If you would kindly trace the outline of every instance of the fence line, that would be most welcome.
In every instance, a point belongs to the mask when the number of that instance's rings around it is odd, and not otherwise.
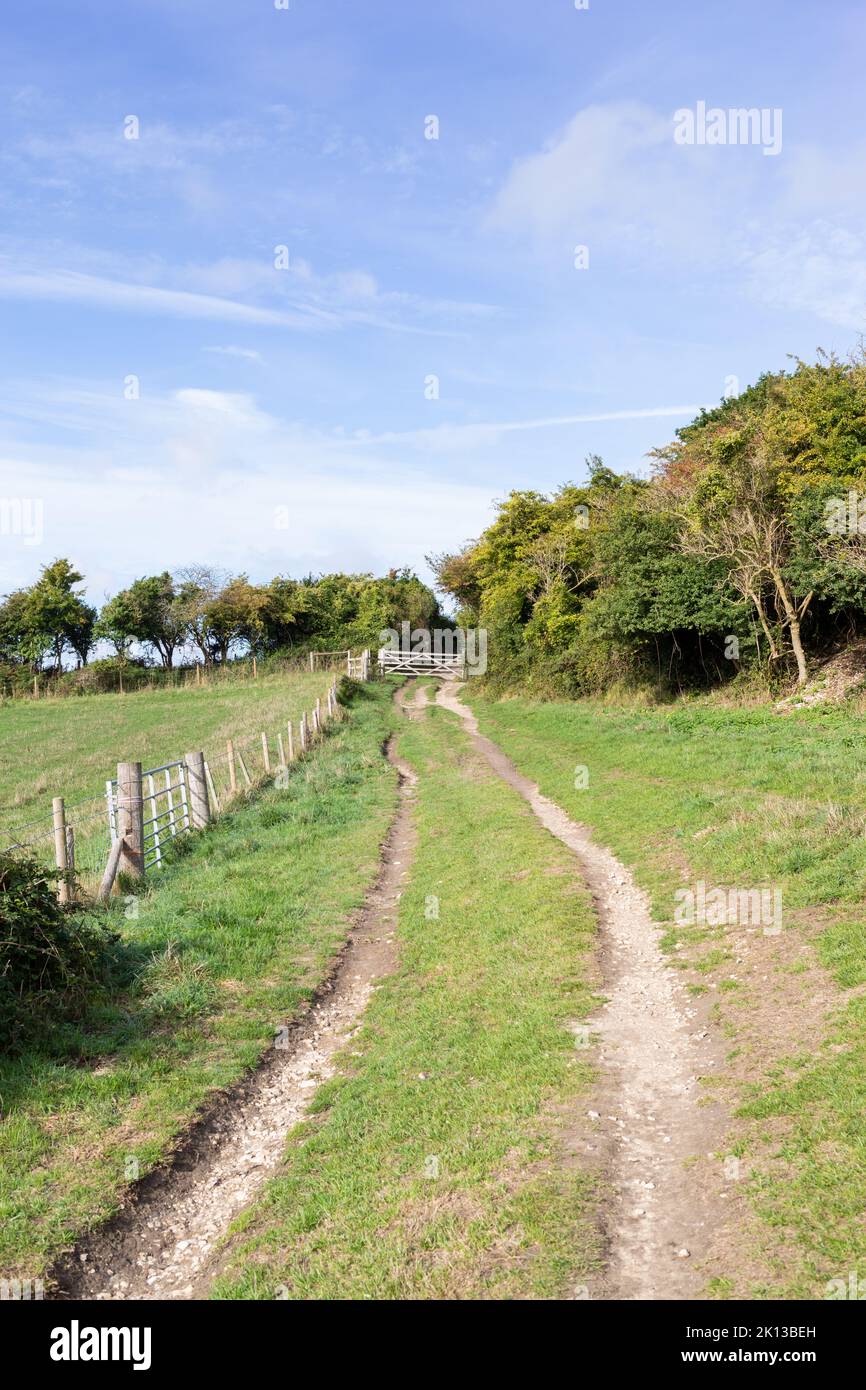
[[[259,664],[256,655],[246,658],[236,658],[223,663],[205,665],[201,662],[169,669],[161,667],[119,666],[107,671],[94,665],[62,672],[44,671],[28,677],[26,685],[6,676],[0,678],[0,702],[24,700],[66,699],[95,694],[134,694],[168,689],[172,690],[205,689],[215,684],[253,679],[263,676],[306,670],[308,662],[305,656],[289,657],[280,659],[266,658]]]
[[[323,700],[318,697],[311,712],[303,712],[296,730],[289,720],[270,739],[267,730],[227,740],[224,750],[196,750],[170,762],[143,770],[140,763],[118,762],[115,778],[107,778],[103,795],[67,804],[62,796],[53,799],[50,825],[35,819],[1,833],[4,850],[25,851],[42,861],[53,862],[58,872],[58,896],[65,902],[80,895],[106,901],[121,872],[137,878],[162,867],[164,853],[176,836],[203,827],[230,807],[236,797],[270,780],[277,780],[293,764],[304,758],[323,737],[327,724],[341,717],[334,678]],[[271,755],[275,743],[278,756],[275,766]],[[369,653],[364,674],[369,675]],[[239,770],[244,786],[239,788]]]

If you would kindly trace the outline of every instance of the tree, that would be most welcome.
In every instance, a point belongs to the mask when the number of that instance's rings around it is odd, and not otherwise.
[[[212,665],[217,659],[219,651],[219,640],[213,629],[211,619],[211,608],[228,582],[228,577],[225,572],[216,568],[197,564],[182,569],[177,575],[177,613],[186,635],[201,655],[205,665]]]
[[[39,579],[26,593],[23,609],[23,639],[30,653],[30,659],[40,663],[46,650],[51,650],[55,671],[61,671],[64,652],[70,647],[84,665],[93,645],[96,610],[86,603],[75,587],[83,583],[83,576],[75,570],[67,559],[59,559],[43,568]]]
[[[175,652],[183,644],[186,630],[184,616],[180,611],[174,583],[168,571],[159,575],[142,577],[107,601],[100,616],[98,628],[99,635],[111,641],[119,656],[125,656],[133,640],[150,647],[157,653],[164,668],[172,669]]]
[[[45,644],[41,636],[34,642],[29,633],[27,622],[27,613],[28,591],[21,588],[6,597],[0,607],[0,660],[13,664],[22,663],[35,664],[44,652]]]
[[[229,580],[205,606],[202,620],[208,634],[207,639],[215,658],[223,663],[227,661],[232,647],[240,643],[246,643],[253,649],[260,648],[266,628],[265,614],[270,602],[270,594],[266,588],[253,585],[244,574]]]
[[[847,363],[821,353],[814,365],[797,360],[793,371],[765,375],[740,395],[701,415],[678,433],[675,443],[653,453],[659,464],[659,487],[682,521],[681,543],[686,552],[725,563],[731,583],[753,605],[773,656],[778,655],[786,632],[797,664],[797,684],[805,682],[809,671],[801,626],[817,594],[815,582],[827,557],[815,544],[808,498],[858,485],[866,474],[866,368],[862,354]]]

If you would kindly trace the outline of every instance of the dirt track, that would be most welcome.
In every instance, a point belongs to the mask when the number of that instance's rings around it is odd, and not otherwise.
[[[603,991],[608,1000],[592,1024],[600,1039],[598,1090],[587,1119],[594,1134],[582,1144],[591,1164],[600,1153],[612,1195],[603,1215],[608,1269],[600,1287],[588,1290],[593,1299],[687,1299],[700,1296],[707,1279],[699,1267],[726,1212],[711,1184],[699,1181],[691,1163],[722,1144],[725,1116],[720,1106],[700,1104],[698,1077],[717,1065],[716,1041],[700,1021],[659,947],[659,929],[651,918],[647,896],[637,887],[629,870],[518,771],[498,746],[479,733],[476,718],[447,684],[442,684],[436,702],[460,716],[473,741],[499,776],[525,798],[540,822],[576,855],[593,896],[599,920]]]
[[[570,1128],[575,1160],[602,1173],[611,1196],[604,1206],[606,1273],[588,1293],[592,1299],[687,1299],[701,1295],[705,1281],[700,1266],[724,1214],[710,1184],[698,1182],[690,1161],[718,1148],[725,1128],[720,1107],[699,1105],[698,1076],[715,1066],[714,1043],[662,955],[646,898],[626,868],[517,770],[499,747],[479,733],[476,719],[447,683],[439,689],[436,702],[459,716],[470,737],[498,775],[526,800],[541,823],[576,855],[593,895],[599,918],[604,1004],[591,1027],[598,1040],[599,1079],[591,1108]],[[117,1218],[85,1240],[55,1269],[58,1297],[102,1300],[192,1299],[206,1297],[219,1266],[219,1239],[280,1165],[288,1132],[303,1118],[318,1086],[333,1074],[335,1056],[350,1042],[377,981],[394,968],[397,906],[415,846],[411,812],[416,776],[388,750],[401,778],[398,812],[383,850],[381,870],[333,974],[309,1012],[282,1034],[281,1042],[252,1075],[220,1100],[192,1130],[171,1162],[137,1186],[133,1199]],[[398,703],[409,718],[423,718],[429,699],[419,684],[398,694]]]
[[[394,967],[397,906],[415,845],[411,808],[416,775],[389,750],[388,756],[399,772],[400,792],[398,811],[382,851],[380,874],[350,934],[335,971],[306,1015],[278,1035],[279,1043],[253,1074],[232,1091],[192,1130],[170,1164],[141,1183],[128,1207],[114,1220],[81,1243],[54,1271],[60,1297],[103,1300],[191,1299],[207,1297],[218,1260],[217,1241],[277,1169],[284,1153],[287,1134],[304,1116],[317,1087],[334,1073],[334,1058],[350,1041],[377,982]]]

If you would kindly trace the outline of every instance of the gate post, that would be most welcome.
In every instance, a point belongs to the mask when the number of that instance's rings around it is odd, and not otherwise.
[[[189,792],[189,804],[192,829],[202,829],[210,822],[210,807],[203,751],[185,753],[184,761]]]
[[[140,880],[144,875],[144,837],[143,818],[142,771],[141,762],[122,762],[117,764],[117,835],[122,844],[118,871]]]

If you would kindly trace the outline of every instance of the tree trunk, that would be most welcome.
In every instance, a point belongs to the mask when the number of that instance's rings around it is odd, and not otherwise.
[[[763,632],[768,642],[770,653],[772,659],[777,659],[779,654],[772,632],[769,626],[760,596],[750,590],[748,595],[756,609]]]
[[[791,598],[780,573],[773,571],[773,577],[777,592],[784,608],[787,624],[790,628],[792,648],[797,662],[798,674],[797,683],[798,687],[807,681],[808,675],[806,661],[801,639],[800,624],[800,615]]]
[[[799,619],[794,617],[790,624],[792,645],[797,662],[798,670],[798,677],[797,682],[798,686],[806,683],[808,675],[805,656],[801,640]]]

